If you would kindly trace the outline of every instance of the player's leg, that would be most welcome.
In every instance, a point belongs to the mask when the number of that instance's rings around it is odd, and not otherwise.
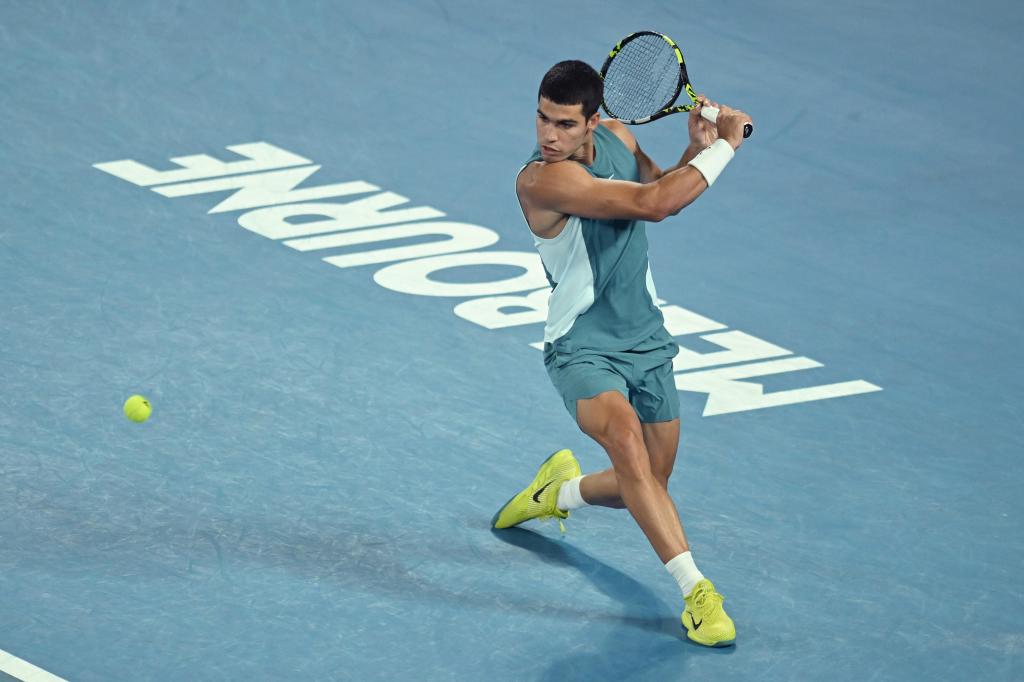
[[[583,476],[579,483],[580,494],[583,501],[588,505],[600,506],[617,509],[625,509],[627,505],[622,501],[619,489],[619,482],[612,467],[601,471],[589,473]]]
[[[651,459],[651,466],[654,476],[665,488],[674,469],[680,438],[680,419],[676,418],[668,421],[648,423],[640,422],[644,441]]]
[[[570,511],[588,503],[580,497],[581,472],[577,461],[570,450],[562,449],[550,456],[541,466],[531,483],[505,503],[492,518],[492,527],[499,529],[512,527],[533,519],[567,518]],[[578,396],[590,397],[606,392],[617,393],[624,402],[628,389],[625,379],[610,362],[598,355],[587,353],[573,353],[557,354],[549,345],[545,351],[545,366],[554,386],[561,395],[566,408],[575,420]]]
[[[679,444],[680,434],[680,420],[677,416],[674,420],[647,423],[641,422],[644,441],[650,457],[652,472],[659,484],[667,490],[669,479],[673,471]],[[673,510],[677,512],[677,519],[679,519],[677,507],[673,504]]]
[[[689,549],[673,503],[666,490],[655,477],[644,440],[642,427],[634,409],[622,394],[616,391],[608,391],[589,399],[578,400],[576,408],[578,424],[581,430],[601,445],[610,458],[618,485],[619,496],[664,563]]]
[[[689,639],[707,646],[727,646],[735,641],[735,626],[722,607],[723,597],[695,566],[675,505],[667,494],[667,483],[673,469],[679,440],[679,418],[664,419],[665,415],[678,414],[678,409],[672,405],[674,387],[651,387],[653,394],[662,394],[662,399],[653,402],[659,407],[653,410],[641,403],[638,411],[616,392],[602,394],[591,400],[579,400],[577,406],[578,422],[582,430],[604,447],[613,463],[613,469],[581,478],[580,488],[589,503],[603,503],[613,507],[618,496],[625,503],[680,588],[686,605],[681,620]],[[593,479],[597,485],[592,488],[586,484]],[[640,423],[640,417],[651,420]]]
[[[651,457],[652,467],[660,485],[667,489],[668,480],[673,470],[679,443],[679,403],[670,358],[663,359],[659,350],[634,357],[635,373],[631,378],[633,403],[641,423],[645,444]],[[722,607],[723,597],[698,569],[691,553],[688,549],[667,561],[665,567],[677,582],[684,597],[686,607],[680,619],[689,639],[707,646],[727,646],[735,641],[735,625]]]
[[[643,438],[650,460],[652,473],[661,486],[667,488],[667,484],[674,467],[678,447],[681,421],[677,418],[671,421],[652,423],[641,423]],[[588,504],[613,508],[625,508],[619,490],[619,484],[613,467],[605,470],[585,475],[580,482],[580,492],[584,501]]]

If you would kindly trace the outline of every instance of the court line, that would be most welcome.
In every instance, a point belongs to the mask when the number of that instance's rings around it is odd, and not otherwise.
[[[23,682],[68,682],[65,679],[52,674],[5,651],[0,648],[0,671]]]

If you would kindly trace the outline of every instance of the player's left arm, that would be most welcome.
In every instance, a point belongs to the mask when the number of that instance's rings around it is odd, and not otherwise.
[[[676,164],[663,170],[644,152],[627,126],[614,119],[604,119],[601,123],[620,138],[636,159],[641,183],[649,183],[657,180],[667,173],[685,167],[699,153],[714,142],[718,137],[716,126],[699,114],[705,104],[721,108],[720,105],[701,95],[698,98],[698,105],[688,114],[688,124],[689,144]]]
[[[657,179],[663,175],[686,167],[699,154],[719,138],[717,126],[703,117],[700,112],[703,106],[708,105],[723,109],[721,105],[707,98],[703,95],[699,95],[697,99],[697,106],[689,112],[688,121],[688,130],[689,144],[676,164],[662,171],[653,161],[648,158],[634,141],[635,149],[634,153],[638,161],[638,166],[647,169],[649,179],[641,180],[645,182],[650,182]],[[679,214],[677,210],[670,215]]]
[[[706,104],[721,109],[721,105],[710,100],[703,95],[699,95],[697,99],[697,106],[688,113],[688,126],[689,144],[678,163],[664,172],[668,172],[685,166],[698,154],[718,139],[717,127],[700,114],[702,107]]]

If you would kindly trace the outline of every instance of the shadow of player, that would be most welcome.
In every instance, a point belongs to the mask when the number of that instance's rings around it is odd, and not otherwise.
[[[503,542],[529,551],[546,563],[574,567],[602,593],[620,603],[626,611],[618,620],[633,627],[652,632],[661,633],[678,640],[679,624],[676,618],[649,616],[651,612],[671,613],[673,609],[668,606],[648,588],[630,576],[606,564],[571,544],[553,540],[536,532],[520,528],[511,528],[491,531],[494,537]]]
[[[667,605],[645,586],[631,577],[573,546],[521,528],[491,530],[497,539],[530,552],[546,563],[574,567],[601,592],[620,603],[625,613],[615,617],[596,613],[590,621],[595,624],[615,622],[630,626],[627,630],[617,629],[608,637],[606,628],[601,628],[602,636],[586,637],[574,631],[574,642],[567,642],[568,655],[550,663],[538,679],[546,681],[643,679],[656,668],[666,668],[675,675],[682,675],[688,658],[694,655],[730,655],[736,648],[710,649],[692,644],[683,636],[678,616],[659,616],[655,613],[672,614],[676,607]]]

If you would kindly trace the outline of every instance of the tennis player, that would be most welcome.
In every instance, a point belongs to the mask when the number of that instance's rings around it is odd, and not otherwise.
[[[548,374],[579,428],[605,449],[612,467],[584,477],[571,450],[559,450],[545,461],[531,484],[506,503],[491,520],[494,528],[508,528],[532,519],[567,518],[570,511],[589,505],[628,509],[683,594],[685,605],[681,618],[689,639],[706,646],[727,646],[735,641],[735,626],[722,607],[723,598],[697,568],[667,485],[674,466],[680,435],[679,402],[671,364],[680,349],[666,330],[649,266],[645,221],[658,222],[686,207],[713,184],[743,142],[743,125],[752,119],[742,112],[701,97],[688,118],[689,144],[676,166],[662,170],[643,152],[625,124],[599,117],[604,82],[588,64],[576,60],[557,63],[545,74],[539,89],[536,123],[537,147],[517,176],[516,192],[552,289],[545,328],[544,361]],[[704,104],[720,108],[716,126],[699,115]]]

